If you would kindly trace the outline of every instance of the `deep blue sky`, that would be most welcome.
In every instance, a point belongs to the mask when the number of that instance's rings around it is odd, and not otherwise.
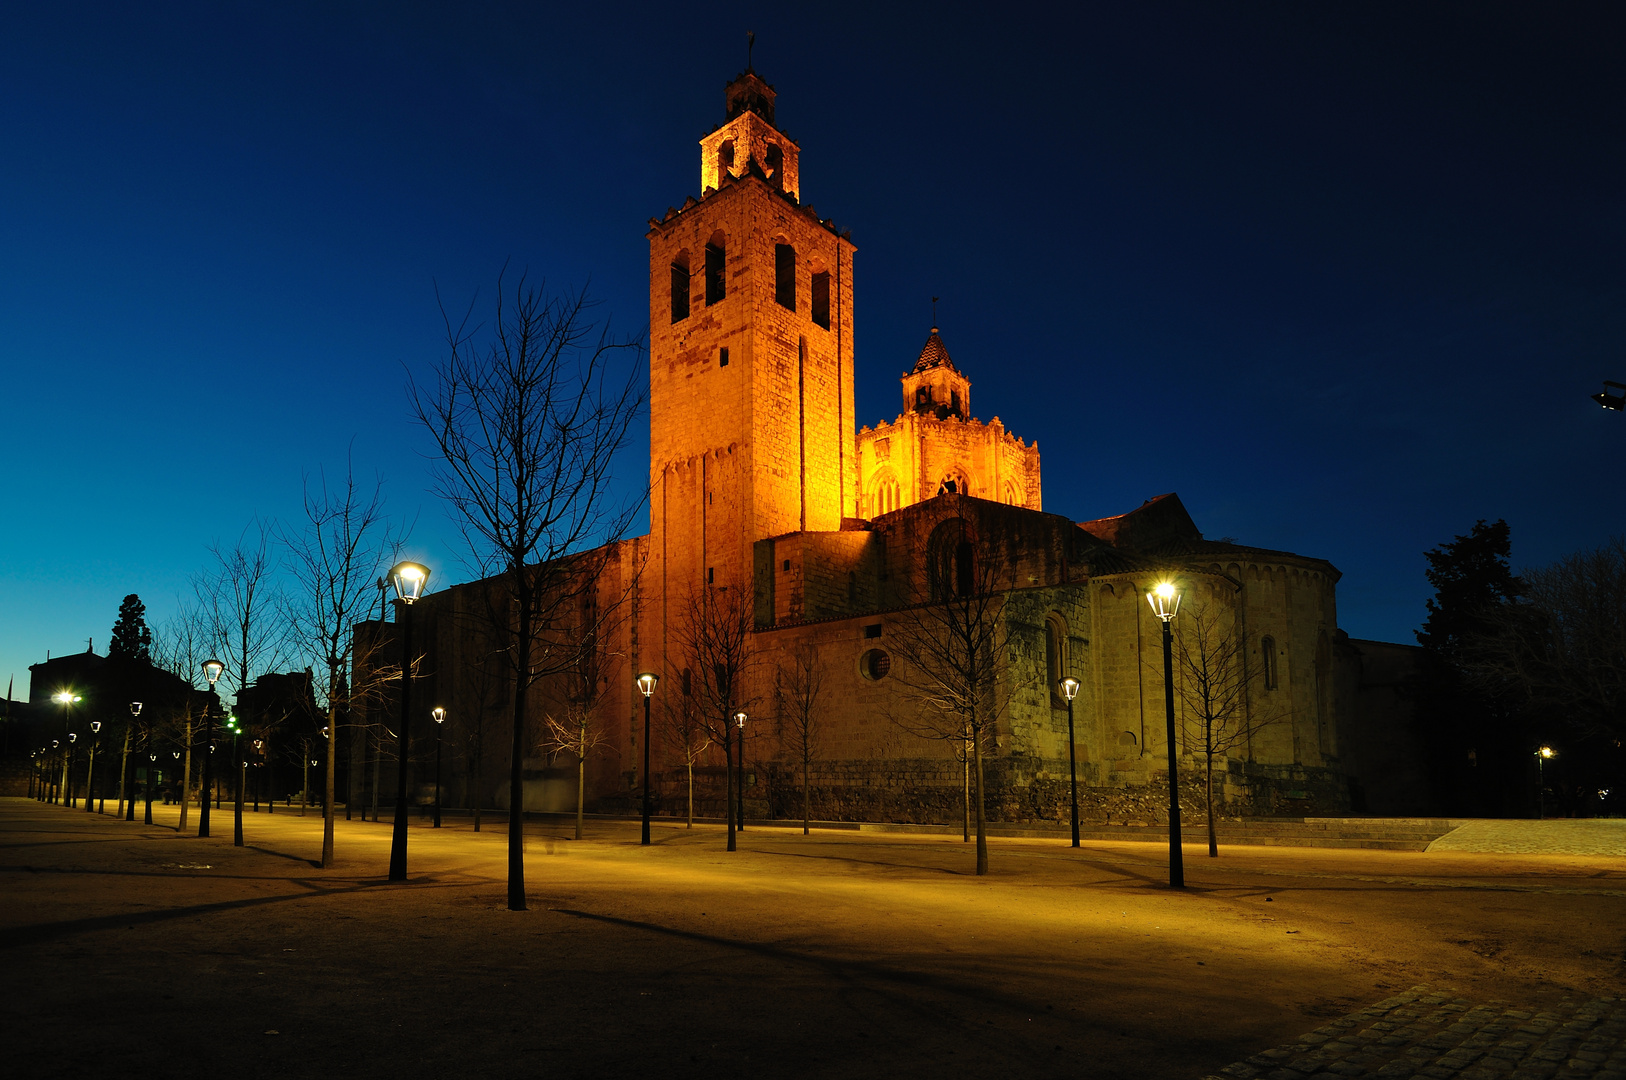
[[[1490,517],[1511,522],[1516,564],[1540,563],[1625,530],[1626,419],[1587,400],[1606,377],[1626,381],[1626,26],[1611,5],[1279,4],[944,5],[891,15],[883,4],[650,6],[275,3],[11,5],[0,41],[0,369],[6,394],[0,572],[0,675],[26,694],[29,663],[107,640],[122,595],[138,591],[161,623],[216,539],[230,543],[251,518],[297,519],[303,474],[355,464],[385,474],[392,510],[417,519],[413,549],[446,582],[461,579],[455,533],[426,487],[425,440],[407,419],[402,383],[441,354],[435,284],[458,304],[490,286],[506,258],[562,286],[587,283],[626,331],[647,320],[646,219],[698,192],[698,137],[722,119],[722,85],[744,65],[744,31],[757,31],[756,69],[779,89],[779,125],[802,144],[803,196],[854,235],[858,418],[871,423],[897,414],[897,380],[923,344],[936,294],[945,344],[973,381],[973,409],[1041,445],[1045,509],[1082,519],[1122,512],[1161,492],[1178,491],[1206,534],[1323,557],[1341,568],[1340,624],[1354,636],[1410,641],[1428,595],[1422,552]],[[643,438],[623,466],[632,482],[646,472]]]

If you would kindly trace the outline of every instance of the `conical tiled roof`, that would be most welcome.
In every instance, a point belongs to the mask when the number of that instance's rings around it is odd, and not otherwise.
[[[958,371],[940,337],[938,328],[933,326],[912,373],[918,373],[937,367],[945,366],[954,371]]]

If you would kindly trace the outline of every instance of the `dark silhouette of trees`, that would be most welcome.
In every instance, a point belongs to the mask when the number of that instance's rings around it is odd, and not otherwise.
[[[1437,592],[1427,603],[1428,616],[1416,637],[1423,649],[1416,686],[1417,712],[1433,790],[1447,812],[1480,815],[1500,815],[1527,812],[1530,737],[1516,697],[1507,685],[1469,677],[1469,670],[1490,639],[1505,625],[1510,608],[1521,594],[1521,582],[1510,570],[1510,529],[1504,520],[1488,524],[1480,519],[1468,533],[1426,553],[1428,580]]]
[[[137,594],[129,594],[123,599],[112,632],[108,655],[109,659],[141,664],[150,664],[153,635],[145,620],[145,607]]]
[[[511,910],[525,910],[523,821],[527,696],[534,683],[574,670],[597,635],[581,625],[584,602],[593,598],[616,541],[625,536],[642,505],[642,495],[617,499],[611,470],[643,406],[639,383],[642,340],[617,338],[588,317],[590,306],[584,292],[554,296],[522,277],[510,292],[505,273],[498,279],[494,316],[489,328],[471,323],[473,308],[456,324],[442,307],[448,351],[425,387],[409,381],[411,409],[433,439],[437,459],[434,491],[451,505],[467,546],[472,570],[492,580],[504,603],[493,603],[492,637],[506,653],[513,684],[507,903]],[[612,616],[615,605],[592,605],[598,617]]]

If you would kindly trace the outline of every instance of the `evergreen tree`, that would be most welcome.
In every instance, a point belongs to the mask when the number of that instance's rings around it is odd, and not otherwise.
[[[1520,712],[1515,696],[1468,674],[1485,641],[1496,634],[1509,605],[1517,601],[1522,585],[1510,568],[1510,529],[1503,519],[1490,524],[1480,519],[1469,533],[1424,554],[1430,566],[1425,574],[1437,593],[1427,603],[1428,617],[1416,635],[1424,651],[1415,694],[1437,809],[1453,814],[1504,815],[1524,813],[1533,789],[1523,782],[1528,763]]]
[[[113,627],[108,656],[112,659],[151,664],[152,633],[145,621],[145,607],[136,594],[128,594],[120,605],[117,621]]]

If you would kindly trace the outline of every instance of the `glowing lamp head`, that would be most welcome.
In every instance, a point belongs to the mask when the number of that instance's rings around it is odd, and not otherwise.
[[[53,700],[64,705],[76,703],[82,700],[81,696],[68,690],[63,690],[53,695]]]
[[[69,742],[72,743],[76,742],[77,737],[77,733],[70,732],[68,735]]]
[[[100,727],[102,726],[101,721],[97,720],[98,721],[92,721],[91,726],[93,734],[99,734]]]
[[[1556,752],[1550,746],[1544,745],[1537,750],[1537,755],[1543,759],[1551,759],[1556,756]]]
[[[263,749],[263,740],[258,738],[257,738],[252,741],[257,753]]]
[[[443,724],[446,717],[446,711],[443,707],[437,706],[432,711],[432,717],[437,724]]]
[[[138,701],[130,703],[130,710],[132,717],[139,717],[143,707],[143,703]]]
[[[1182,595],[1172,582],[1162,581],[1155,586],[1147,594],[1148,601],[1157,617],[1166,623],[1172,620],[1177,615]]]
[[[1070,702],[1074,700],[1081,684],[1076,678],[1070,676],[1059,679],[1059,684],[1062,695],[1065,699]]]
[[[732,716],[737,727],[743,729],[748,717],[746,712],[742,710],[737,712]]]
[[[212,688],[220,676],[223,672],[225,664],[217,659],[211,659],[204,662],[203,669],[209,684]]]
[[[428,568],[415,562],[403,561],[392,568],[390,575],[399,599],[409,605],[417,601],[422,595],[430,572]]]
[[[638,688],[646,698],[650,697],[655,690],[658,682],[658,675],[651,672],[644,672],[637,676],[636,683]]]

